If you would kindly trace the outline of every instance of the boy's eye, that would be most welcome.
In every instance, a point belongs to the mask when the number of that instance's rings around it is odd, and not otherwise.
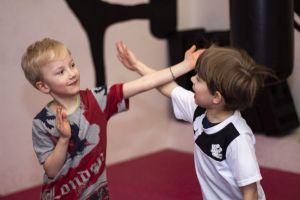
[[[197,81],[200,82],[204,82],[204,80],[201,76],[197,75],[196,78],[197,76]]]
[[[72,63],[71,66],[73,69],[75,67],[75,63]]]
[[[57,72],[57,75],[63,75],[64,74],[64,70],[61,70]]]

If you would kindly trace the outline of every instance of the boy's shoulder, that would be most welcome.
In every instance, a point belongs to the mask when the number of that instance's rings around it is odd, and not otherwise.
[[[54,113],[49,109],[48,105],[43,108],[42,109],[39,113],[37,113],[32,122],[33,130],[36,130],[32,132],[34,133],[32,134],[36,134],[41,131],[45,131],[48,133],[52,133],[55,127],[55,118],[56,118]],[[40,131],[37,131],[38,130]]]
[[[106,95],[107,93],[107,86],[105,85],[101,85],[103,86],[99,86],[91,88],[81,89],[80,91],[80,95],[87,95],[92,93],[93,94],[98,95],[96,94],[101,94]]]
[[[107,90],[106,86],[99,86],[101,87],[88,88],[84,89],[79,92],[81,100],[83,103],[87,103],[89,101],[94,99],[98,100],[102,98],[107,95]]]
[[[54,113],[51,112],[49,108],[49,106],[51,102],[50,102],[45,106],[38,112],[34,118],[35,119],[40,119],[51,118],[51,117],[55,118],[55,117]]]

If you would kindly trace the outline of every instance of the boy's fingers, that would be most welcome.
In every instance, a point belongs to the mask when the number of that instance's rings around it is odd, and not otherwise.
[[[118,42],[117,46],[117,50],[118,54],[122,54],[122,50],[120,44]]]
[[[118,59],[118,60],[122,62],[122,59],[120,55],[116,55]]]
[[[64,112],[62,112],[62,121],[68,121],[67,116],[68,115]]]
[[[125,59],[129,57],[129,52],[127,51],[129,51],[126,45],[123,41],[120,41],[117,45],[117,50],[120,57],[120,58]]]
[[[57,127],[60,127],[61,123],[61,111],[59,105],[56,109],[56,123]]]
[[[188,50],[188,52],[194,52],[196,48],[195,44],[194,46],[193,44]]]
[[[124,42],[122,41],[121,40],[118,44],[119,50],[122,52],[124,48]]]
[[[123,49],[126,49],[126,45],[123,40],[122,42],[121,40],[121,45]]]
[[[123,54],[124,52],[124,45],[123,41],[119,41],[116,46],[117,46],[117,50],[119,54]]]
[[[206,50],[202,49],[199,49],[192,54],[194,59],[198,59],[198,57]]]
[[[203,52],[204,54],[205,49],[200,49],[198,51],[197,49],[197,54],[198,58]]]

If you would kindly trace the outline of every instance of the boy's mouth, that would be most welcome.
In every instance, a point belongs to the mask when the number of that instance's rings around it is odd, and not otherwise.
[[[79,80],[77,78],[76,80],[68,84],[69,86],[76,85],[77,85],[77,84]]]

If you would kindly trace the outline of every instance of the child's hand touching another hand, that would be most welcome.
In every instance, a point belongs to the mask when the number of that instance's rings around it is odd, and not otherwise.
[[[188,66],[195,68],[196,63],[199,57],[205,50],[206,49],[200,49],[196,50],[196,46],[194,44],[192,47],[185,52],[184,62],[186,62]]]

